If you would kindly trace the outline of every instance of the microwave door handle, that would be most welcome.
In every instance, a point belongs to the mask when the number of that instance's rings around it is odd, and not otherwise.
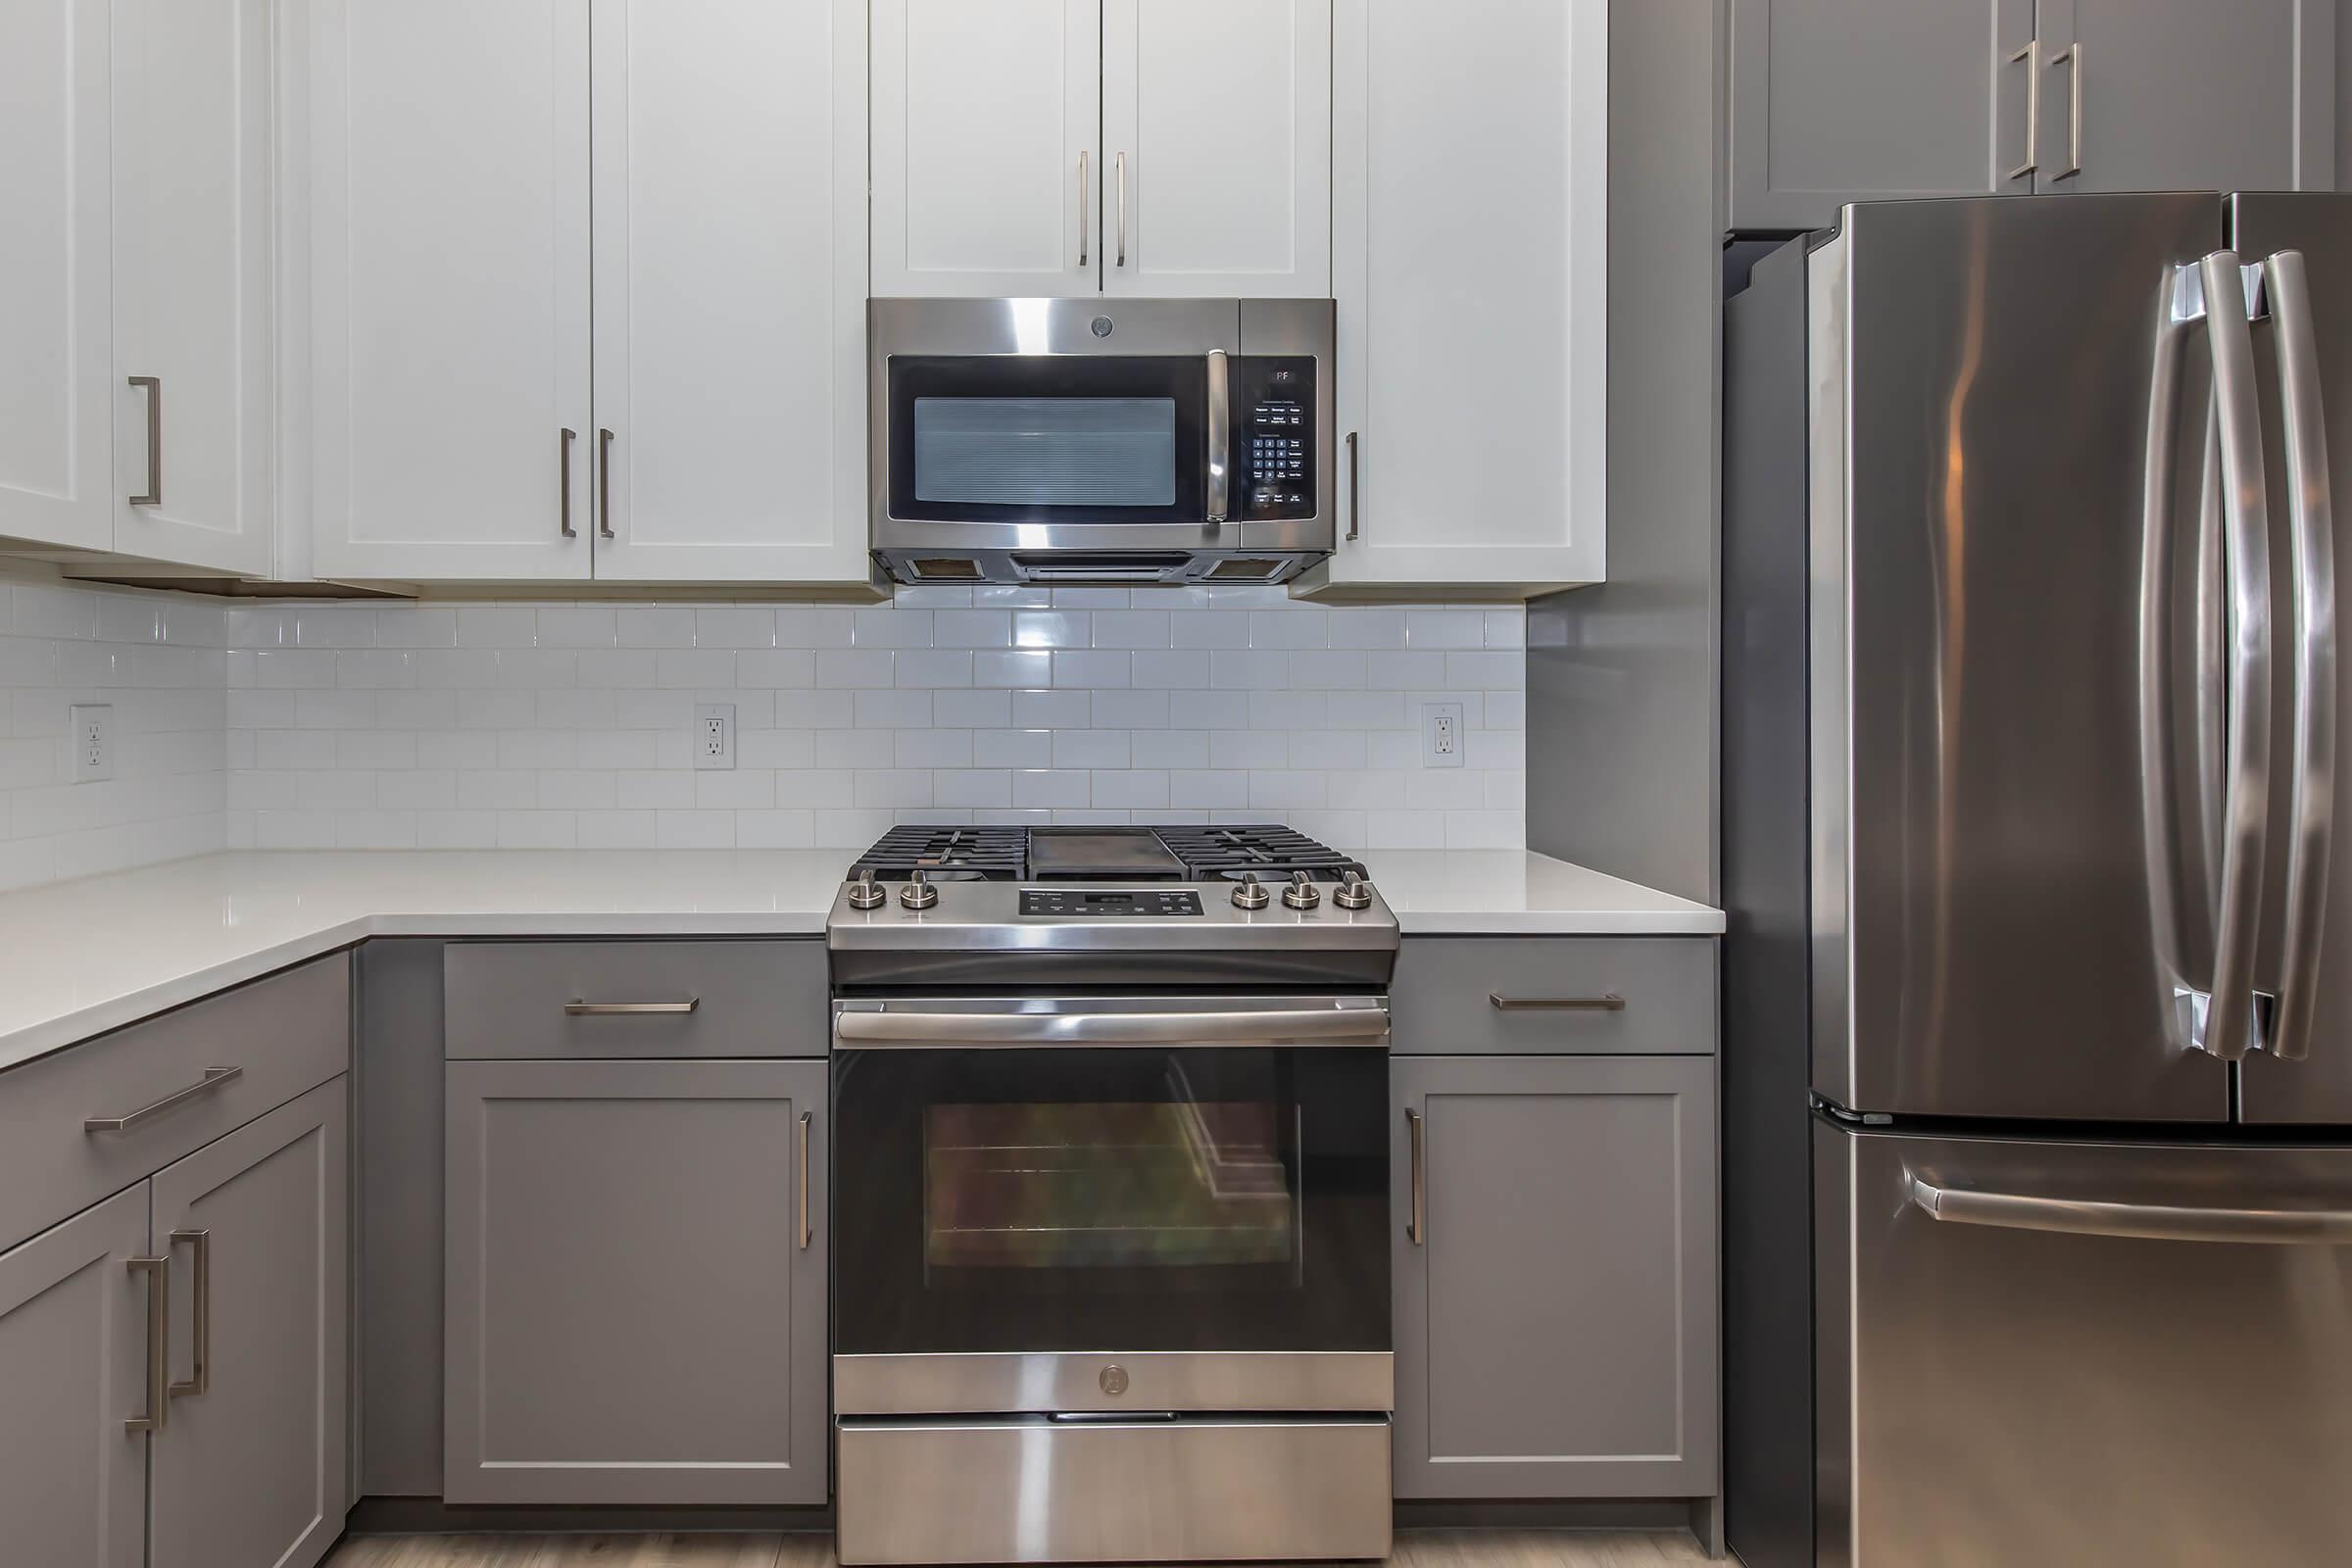
[[[1207,484],[1203,520],[1218,525],[1228,519],[1230,495],[1230,406],[1229,356],[1225,350],[1211,349],[1206,356]]]
[[[2335,639],[2331,484],[2320,365],[2303,256],[2292,250],[2272,255],[2262,264],[2267,301],[2276,331],[2293,574],[2295,679],[2289,845],[2278,1008],[2271,1052],[2280,1059],[2299,1060],[2308,1055],[2327,899],[2334,796]]]

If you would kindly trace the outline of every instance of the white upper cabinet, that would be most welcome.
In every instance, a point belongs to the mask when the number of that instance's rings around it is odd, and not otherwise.
[[[107,550],[114,534],[109,274],[109,7],[105,0],[10,0],[0,6],[0,538]]]
[[[877,296],[1059,296],[1096,294],[1101,288],[1102,201],[1106,184],[1100,144],[1100,0],[872,0],[872,293]]]
[[[1516,0],[1338,0],[1334,8],[1334,293],[1338,302],[1341,539],[1335,556],[1301,582],[1304,591],[1454,586],[1506,594],[1603,577],[1606,331],[1606,8],[1596,0],[1539,6]]]
[[[861,580],[866,574],[864,313],[866,266],[866,22],[864,0],[594,0],[595,436],[600,466],[595,573],[600,580]]]
[[[321,576],[392,579],[587,578],[592,538],[589,275],[589,0],[314,0],[311,122],[312,467],[315,567]],[[758,195],[746,189],[728,209],[680,219],[716,229]]]
[[[115,0],[113,39],[113,375],[108,378],[116,413],[113,542],[117,552],[220,570],[264,575],[271,565],[273,500],[271,0]]]
[[[1108,293],[1152,297],[1325,297],[1331,292],[1331,0],[1102,0],[1102,118],[1106,179],[1103,289]]]

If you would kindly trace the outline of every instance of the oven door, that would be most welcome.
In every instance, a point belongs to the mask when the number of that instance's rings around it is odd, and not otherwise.
[[[833,1061],[835,1192],[834,1320],[836,1405],[845,1415],[974,1412],[1385,1411],[1393,1406],[1389,1267],[1386,1005],[1373,998],[929,1000],[837,1003]]]

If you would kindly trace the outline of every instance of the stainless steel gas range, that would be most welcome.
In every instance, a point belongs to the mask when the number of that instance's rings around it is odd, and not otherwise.
[[[1391,1367],[1387,989],[1397,946],[1397,922],[1360,865],[1286,828],[900,828],[856,864],[827,919],[833,978],[834,1356],[840,1558],[847,1564],[1382,1557],[1389,1547]]]

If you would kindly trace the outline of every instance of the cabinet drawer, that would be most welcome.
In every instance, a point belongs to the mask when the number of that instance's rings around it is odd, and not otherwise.
[[[1538,1054],[1710,1054],[1717,1048],[1716,943],[1703,937],[1625,938],[1548,937],[1508,939],[1419,937],[1402,941],[1393,986],[1393,1053],[1400,1055]]]
[[[446,1055],[452,1059],[768,1057],[820,1057],[828,1053],[825,952],[814,940],[738,941],[451,943],[445,950]]]
[[[350,1054],[350,958],[338,954],[132,1025],[0,1074],[0,1247],[7,1246],[118,1191],[349,1068]],[[86,1130],[89,1118],[130,1118],[121,1130]],[[239,1070],[200,1089],[215,1068]],[[193,1088],[184,1100],[150,1110]]]

